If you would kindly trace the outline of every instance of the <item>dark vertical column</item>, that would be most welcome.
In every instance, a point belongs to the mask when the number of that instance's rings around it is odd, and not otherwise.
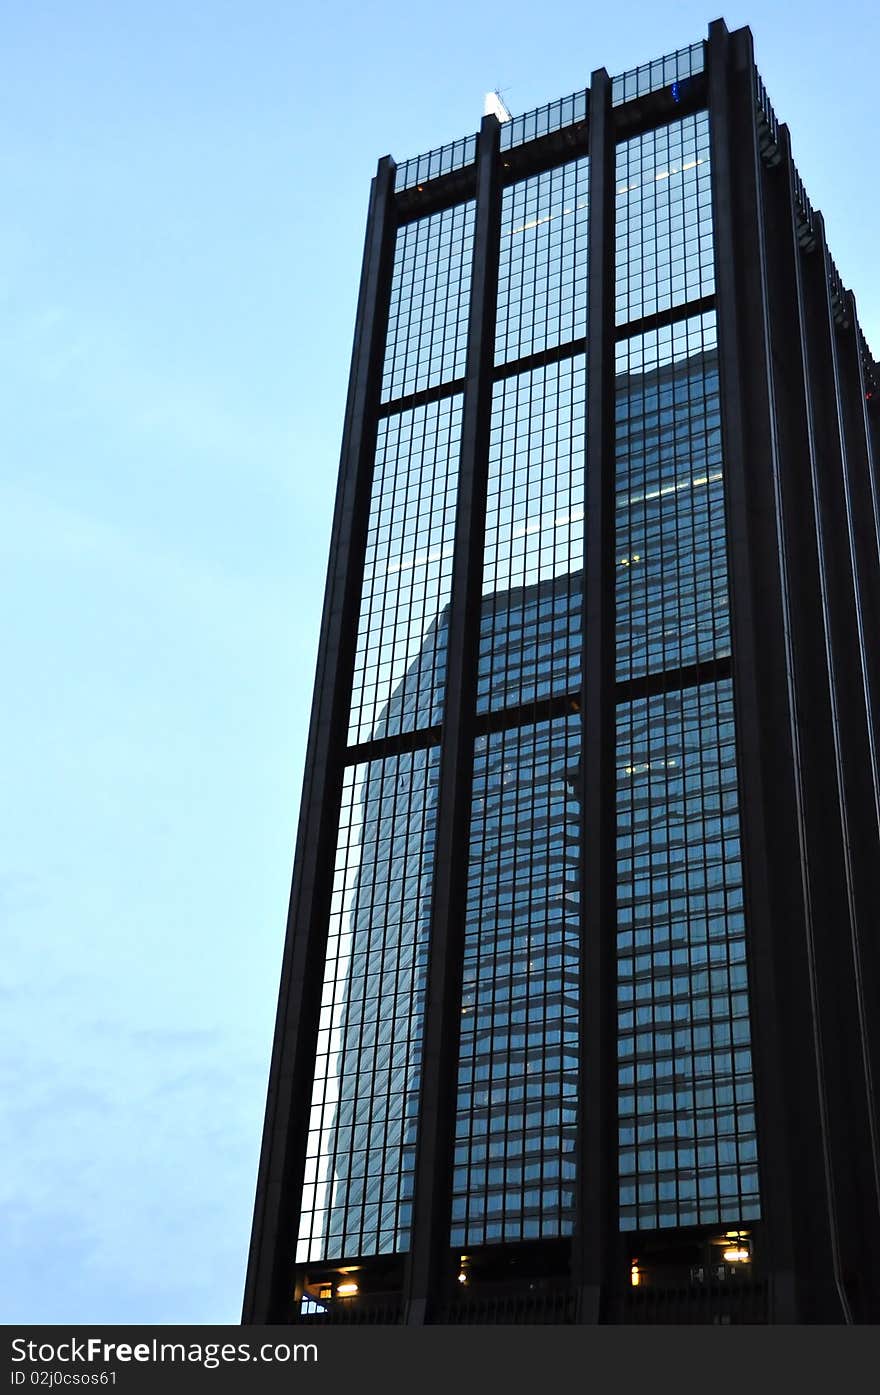
[[[467,887],[470,808],[474,757],[474,723],[481,601],[500,232],[499,124],[495,116],[484,117],[478,139],[476,214],[449,629],[437,817],[437,833],[424,1030],[411,1248],[406,1273],[406,1321],[416,1326],[431,1320],[445,1295],[449,1274],[452,1176]]]
[[[876,779],[867,699],[859,572],[855,544],[841,385],[837,361],[838,335],[830,285],[831,271],[821,214],[815,217],[817,252],[802,264],[810,399],[816,447],[815,491],[825,591],[833,701],[836,766],[845,838],[847,898],[830,922],[817,926],[816,945],[829,1144],[833,1174],[839,1280],[850,1320],[865,1320],[866,1285],[873,1271],[880,1218],[876,1185],[876,1134],[866,1058],[867,1018],[877,1007],[864,999],[860,942],[875,938],[880,888]]]
[[[852,547],[858,580],[858,604],[868,720],[867,736],[870,759],[865,772],[871,776],[870,800],[865,826],[865,857],[874,873],[880,872],[880,501],[868,413],[869,400],[855,300],[848,292],[844,308],[846,322],[836,333],[838,380],[841,401],[852,536]],[[880,1170],[878,1143],[878,1114],[880,1110],[880,989],[880,939],[876,927],[879,912],[859,920],[856,946],[863,1033],[873,1134],[875,1172]]]
[[[793,741],[805,901],[804,941],[790,940],[789,1021],[802,1042],[801,1079],[790,1096],[798,1159],[791,1186],[796,1225],[793,1242],[800,1320],[839,1320],[847,1313],[840,1283],[839,1221],[834,1179],[827,1041],[822,997],[836,966],[826,963],[827,927],[847,920],[849,900],[847,833],[838,774],[833,660],[829,643],[827,582],[822,546],[822,519],[818,508],[815,418],[803,294],[804,264],[822,265],[811,228],[802,225],[812,217],[806,203],[799,214],[788,132],[784,126],[779,131],[779,164],[760,170],[765,225],[774,235],[764,238],[779,472],[779,506],[783,528],[784,595],[790,668],[795,678],[791,705],[795,718]]]
[[[805,908],[791,711],[792,676],[790,672],[777,510],[778,458],[768,344],[766,265],[760,197],[751,35],[745,29],[730,37],[722,20],[709,29],[708,64],[716,286],[734,690],[759,1159],[762,1196],[763,1259],[771,1277],[773,1321],[797,1321],[798,1306],[794,1288],[792,1190],[799,1164],[794,1126],[811,1108],[797,1094],[809,1088],[803,981]]]
[[[610,78],[604,68],[592,74],[589,116],[590,203],[588,269],[588,381],[582,732],[581,903],[578,1207],[573,1259],[580,1322],[602,1322],[609,1285],[613,1282],[613,1243],[617,1233],[616,890],[616,795],[614,500],[615,480],[615,139]]]
[[[848,291],[842,309],[844,317],[835,334],[837,375],[840,397],[852,530],[852,547],[857,568],[860,627],[864,640],[862,651],[867,680],[872,740],[875,750],[880,749],[880,645],[876,641],[880,634],[880,505],[868,417],[868,393],[862,360],[861,341],[854,295]]]
[[[871,396],[867,403],[868,432],[871,450],[871,470],[875,493],[880,499],[880,389],[873,388],[871,392]],[[880,374],[875,365],[874,374],[875,380]]]
[[[288,1317],[293,1296],[293,1276],[324,969],[344,759],[365,550],[395,234],[394,161],[381,159],[371,192],[324,605],[298,831],[243,1310],[244,1324],[282,1322]]]

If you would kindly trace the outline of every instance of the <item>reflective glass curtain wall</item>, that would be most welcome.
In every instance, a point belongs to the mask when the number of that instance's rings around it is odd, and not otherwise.
[[[396,238],[375,450],[348,733],[349,758],[344,779],[297,1252],[300,1262],[389,1253],[408,1248],[436,818],[438,752],[425,734],[441,721],[462,409],[460,391],[410,406],[411,394],[460,378],[466,344],[473,238],[473,201],[400,225]],[[416,749],[384,758],[359,759],[359,747],[406,732]]]
[[[813,1321],[871,1309],[865,1258],[880,1248],[878,1036],[870,1010],[880,983],[873,910],[880,895],[877,714],[880,565],[876,531],[877,370],[756,68],[750,34],[715,21],[700,42],[611,79],[601,68],[580,91],[403,163],[380,160],[371,197],[245,1304],[246,1321],[328,1320],[505,1321],[505,1289],[538,1321],[644,1321],[685,1295],[709,1321],[750,1321],[736,1291],[761,1321]],[[727,1238],[742,1239],[746,1257],[718,1255]]]
[[[760,1216],[732,685],[729,675],[730,631],[721,417],[715,309],[687,316],[687,309],[713,295],[714,271],[708,113],[698,112],[617,145],[616,309],[617,313],[615,572],[617,678],[626,685],[659,684],[659,692],[619,704],[617,722],[617,785],[619,1184],[620,1228],[628,1232],[751,1220]],[[665,314],[674,321],[627,336],[628,322]]]
[[[586,363],[582,346],[587,324],[588,160],[582,157],[509,185],[503,192],[495,348],[496,371],[490,433],[477,704],[490,729],[475,742],[451,1238],[452,1245],[469,1246],[571,1235],[574,1220],[579,932],[577,871],[579,718],[563,715],[540,719],[550,699],[578,693],[581,649],[586,417]],[[526,368],[517,361],[548,351],[556,358],[545,366]],[[493,715],[504,713],[510,726],[492,733]]]
[[[730,655],[715,315],[707,113],[696,112],[620,143],[617,152],[616,653],[620,684],[667,675],[669,694],[621,703],[618,716],[620,1227],[625,1230],[751,1219],[758,1211],[730,675],[700,671]],[[503,191],[476,712],[487,726],[475,748],[450,1242],[462,1246],[571,1235],[574,1220],[579,944],[577,853],[586,444],[589,161],[583,156],[508,185]],[[333,1259],[408,1248],[437,786],[435,750],[348,766],[300,1236],[300,1259]],[[365,743],[441,727],[459,444],[475,205],[465,202],[402,225],[396,239],[349,735],[353,753]],[[666,316],[669,322],[626,336],[628,324]],[[568,700],[568,715],[547,707]]]
[[[401,164],[380,160],[371,199],[248,1275],[245,1321],[859,1322],[880,1316],[873,1258],[880,1246],[880,1042],[871,1008],[880,990],[875,908],[880,897],[878,728],[880,580],[877,521],[878,372],[757,70],[750,33],[715,21],[701,42],[545,105]]]

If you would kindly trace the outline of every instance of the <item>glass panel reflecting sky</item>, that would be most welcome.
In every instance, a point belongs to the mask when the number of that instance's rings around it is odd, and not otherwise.
[[[709,134],[708,115],[704,110],[621,143],[617,147],[616,284],[616,314],[618,325],[712,293],[714,289]]]
[[[621,104],[703,71],[705,64],[704,42],[699,42],[616,76],[612,80],[612,97],[613,105]]]
[[[455,505],[458,475],[462,398],[458,395],[380,419],[379,426],[358,637],[349,736],[350,743],[431,724],[440,718],[445,677],[446,631],[443,616],[450,597]],[[409,673],[405,691],[400,686]]]
[[[579,687],[579,597],[569,578],[583,569],[586,402],[586,366],[584,354],[498,382],[495,387],[491,428],[481,635],[481,673],[492,673],[491,686],[481,681],[478,710],[505,706]],[[525,626],[513,623],[518,602],[510,596],[511,588],[531,588],[556,578],[556,604],[550,603],[551,590],[530,591],[530,611]]]
[[[465,364],[475,205],[472,200],[405,224],[397,230],[381,400],[385,402],[464,375]]]
[[[509,186],[503,191],[496,338],[496,362],[502,363],[585,335],[587,322],[588,160],[584,157]]]
[[[476,157],[477,136],[474,134],[457,140],[403,162],[397,167],[395,181],[395,191],[399,192],[453,171],[472,163]]]
[[[589,89],[583,89],[564,98],[558,99],[541,107],[515,116],[509,121],[502,124],[500,136],[501,149],[506,150],[586,119],[588,113]]]

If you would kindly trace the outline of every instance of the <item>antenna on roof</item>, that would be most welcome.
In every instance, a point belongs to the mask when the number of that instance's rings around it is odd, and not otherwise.
[[[512,116],[503,99],[499,90],[495,89],[485,94],[483,115],[494,115],[502,123],[512,120]]]

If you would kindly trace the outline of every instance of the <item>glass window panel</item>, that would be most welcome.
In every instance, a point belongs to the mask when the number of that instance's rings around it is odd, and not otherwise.
[[[617,675],[620,680],[728,655],[730,646],[718,367],[714,312],[620,342],[617,347],[616,412],[616,543]]]
[[[496,335],[496,362],[503,363],[586,335],[587,320],[588,216],[588,159],[583,157],[509,186],[503,191]]]
[[[576,788],[581,719],[577,715],[478,737],[475,753],[456,1128],[455,1235],[467,1245],[572,1233],[574,1206],[577,1067],[578,889],[578,806]],[[537,1186],[540,1178],[553,1179],[554,1186]]]
[[[384,402],[463,376],[465,367],[475,208],[473,200],[403,224],[397,231],[381,396]]]
[[[704,110],[623,142],[617,145],[616,278],[616,318],[619,325],[713,293],[714,289],[709,129],[708,114]]]
[[[621,1151],[620,1170],[637,1181],[638,1200],[621,1208],[621,1229],[639,1229],[701,1223],[737,1222],[756,1216],[752,1175],[740,1170],[737,1159],[756,1156],[750,1052],[722,1049],[734,1037],[748,1043],[742,872],[738,846],[737,782],[731,681],[726,680],[619,705],[617,718],[618,840],[619,1121],[622,1139],[638,1136],[639,1148]],[[664,1206],[658,1217],[651,1188],[663,1186]],[[632,1001],[637,1003],[639,1030],[632,1034]]]
[[[397,169],[395,179],[395,190],[399,192],[443,175],[473,163],[476,157],[477,135],[470,135],[431,151],[412,158],[400,164]]]
[[[377,443],[358,634],[349,735],[350,743],[427,726],[440,720],[445,672],[448,603],[450,599],[455,507],[460,445],[462,398],[458,395],[380,419]]]
[[[409,1209],[403,1204],[412,1191],[435,834],[439,752],[432,748],[347,767],[345,772],[307,1152],[307,1170],[297,1249],[298,1262],[407,1250],[409,1243]]]
[[[704,44],[700,41],[690,46],[614,77],[612,81],[612,105],[618,105],[635,99],[665,86],[670,85],[703,71],[705,65]]]
[[[581,90],[575,93],[513,118],[502,124],[500,138],[502,150],[509,149],[584,120],[588,115],[589,90]]]
[[[491,426],[478,695],[479,712],[580,689],[581,602],[584,538],[584,485],[586,410],[586,357],[581,355],[501,381],[495,385]]]

